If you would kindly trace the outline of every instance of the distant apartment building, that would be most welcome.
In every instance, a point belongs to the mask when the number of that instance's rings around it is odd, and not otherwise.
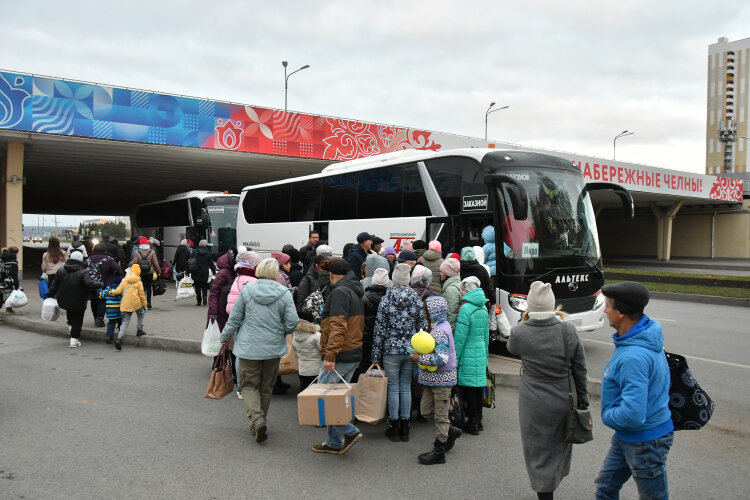
[[[714,44],[709,45],[708,63],[706,156],[706,174],[718,174],[728,172],[747,172],[750,144],[748,126],[749,113],[748,102],[748,79],[750,75],[750,37],[732,42],[723,36]]]

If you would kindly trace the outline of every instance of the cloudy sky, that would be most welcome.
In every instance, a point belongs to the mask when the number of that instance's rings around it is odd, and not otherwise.
[[[358,1],[280,2],[225,1],[207,2],[177,1],[108,3],[41,1],[20,3],[0,0],[0,68],[5,69],[283,109],[284,75],[281,60],[288,60],[291,70],[308,63],[311,67],[289,78],[289,110],[479,137],[483,137],[485,112],[491,101],[510,107],[489,116],[489,138],[524,145],[612,158],[612,138],[625,129],[636,133],[618,141],[617,156],[620,160],[703,173],[705,156],[707,49],[722,35],[734,40],[750,37],[750,1],[727,0],[719,4],[694,0],[650,2],[570,1],[456,1],[366,2]]]

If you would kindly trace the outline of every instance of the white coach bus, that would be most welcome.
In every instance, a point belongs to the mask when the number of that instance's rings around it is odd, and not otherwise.
[[[558,157],[532,152],[485,149],[459,149],[434,152],[409,150],[330,165],[317,174],[247,187],[242,190],[237,225],[239,243],[262,252],[277,250],[290,243],[297,247],[305,243],[310,230],[316,230],[338,253],[362,231],[376,235],[398,251],[406,240],[440,240],[444,256],[467,246],[484,245],[481,235],[486,225],[495,227],[496,265],[496,300],[501,303],[512,325],[518,322],[525,308],[530,283],[535,280],[550,282],[557,300],[580,330],[593,330],[604,325],[603,310],[601,256],[594,213],[588,193],[593,190],[609,189],[618,193],[629,216],[633,213],[632,197],[623,187],[607,183],[585,183],[580,169],[573,162]]]

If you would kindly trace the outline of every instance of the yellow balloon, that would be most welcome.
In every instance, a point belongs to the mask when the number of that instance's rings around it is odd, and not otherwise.
[[[437,367],[438,366],[430,366],[419,364],[418,365],[421,369],[425,369],[431,372],[434,371],[436,371]]]
[[[428,333],[424,331],[419,331],[412,336],[411,341],[412,346],[415,352],[419,354],[429,354],[434,352],[435,346],[435,341],[433,337]]]

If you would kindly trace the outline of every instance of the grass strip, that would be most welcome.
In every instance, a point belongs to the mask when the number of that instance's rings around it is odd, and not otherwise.
[[[646,269],[630,269],[614,268],[604,267],[604,273],[615,273],[641,275],[647,275],[665,277],[688,278],[698,278],[719,280],[742,281],[750,281],[750,277],[742,276],[733,276],[713,274],[703,274],[681,273],[657,271]]]
[[[750,298],[750,290],[746,289],[695,285],[690,285],[670,284],[660,283],[642,282],[649,290],[653,291],[679,293],[717,296],[739,298]],[[620,282],[624,280],[611,280],[607,279],[604,283],[609,284]]]

